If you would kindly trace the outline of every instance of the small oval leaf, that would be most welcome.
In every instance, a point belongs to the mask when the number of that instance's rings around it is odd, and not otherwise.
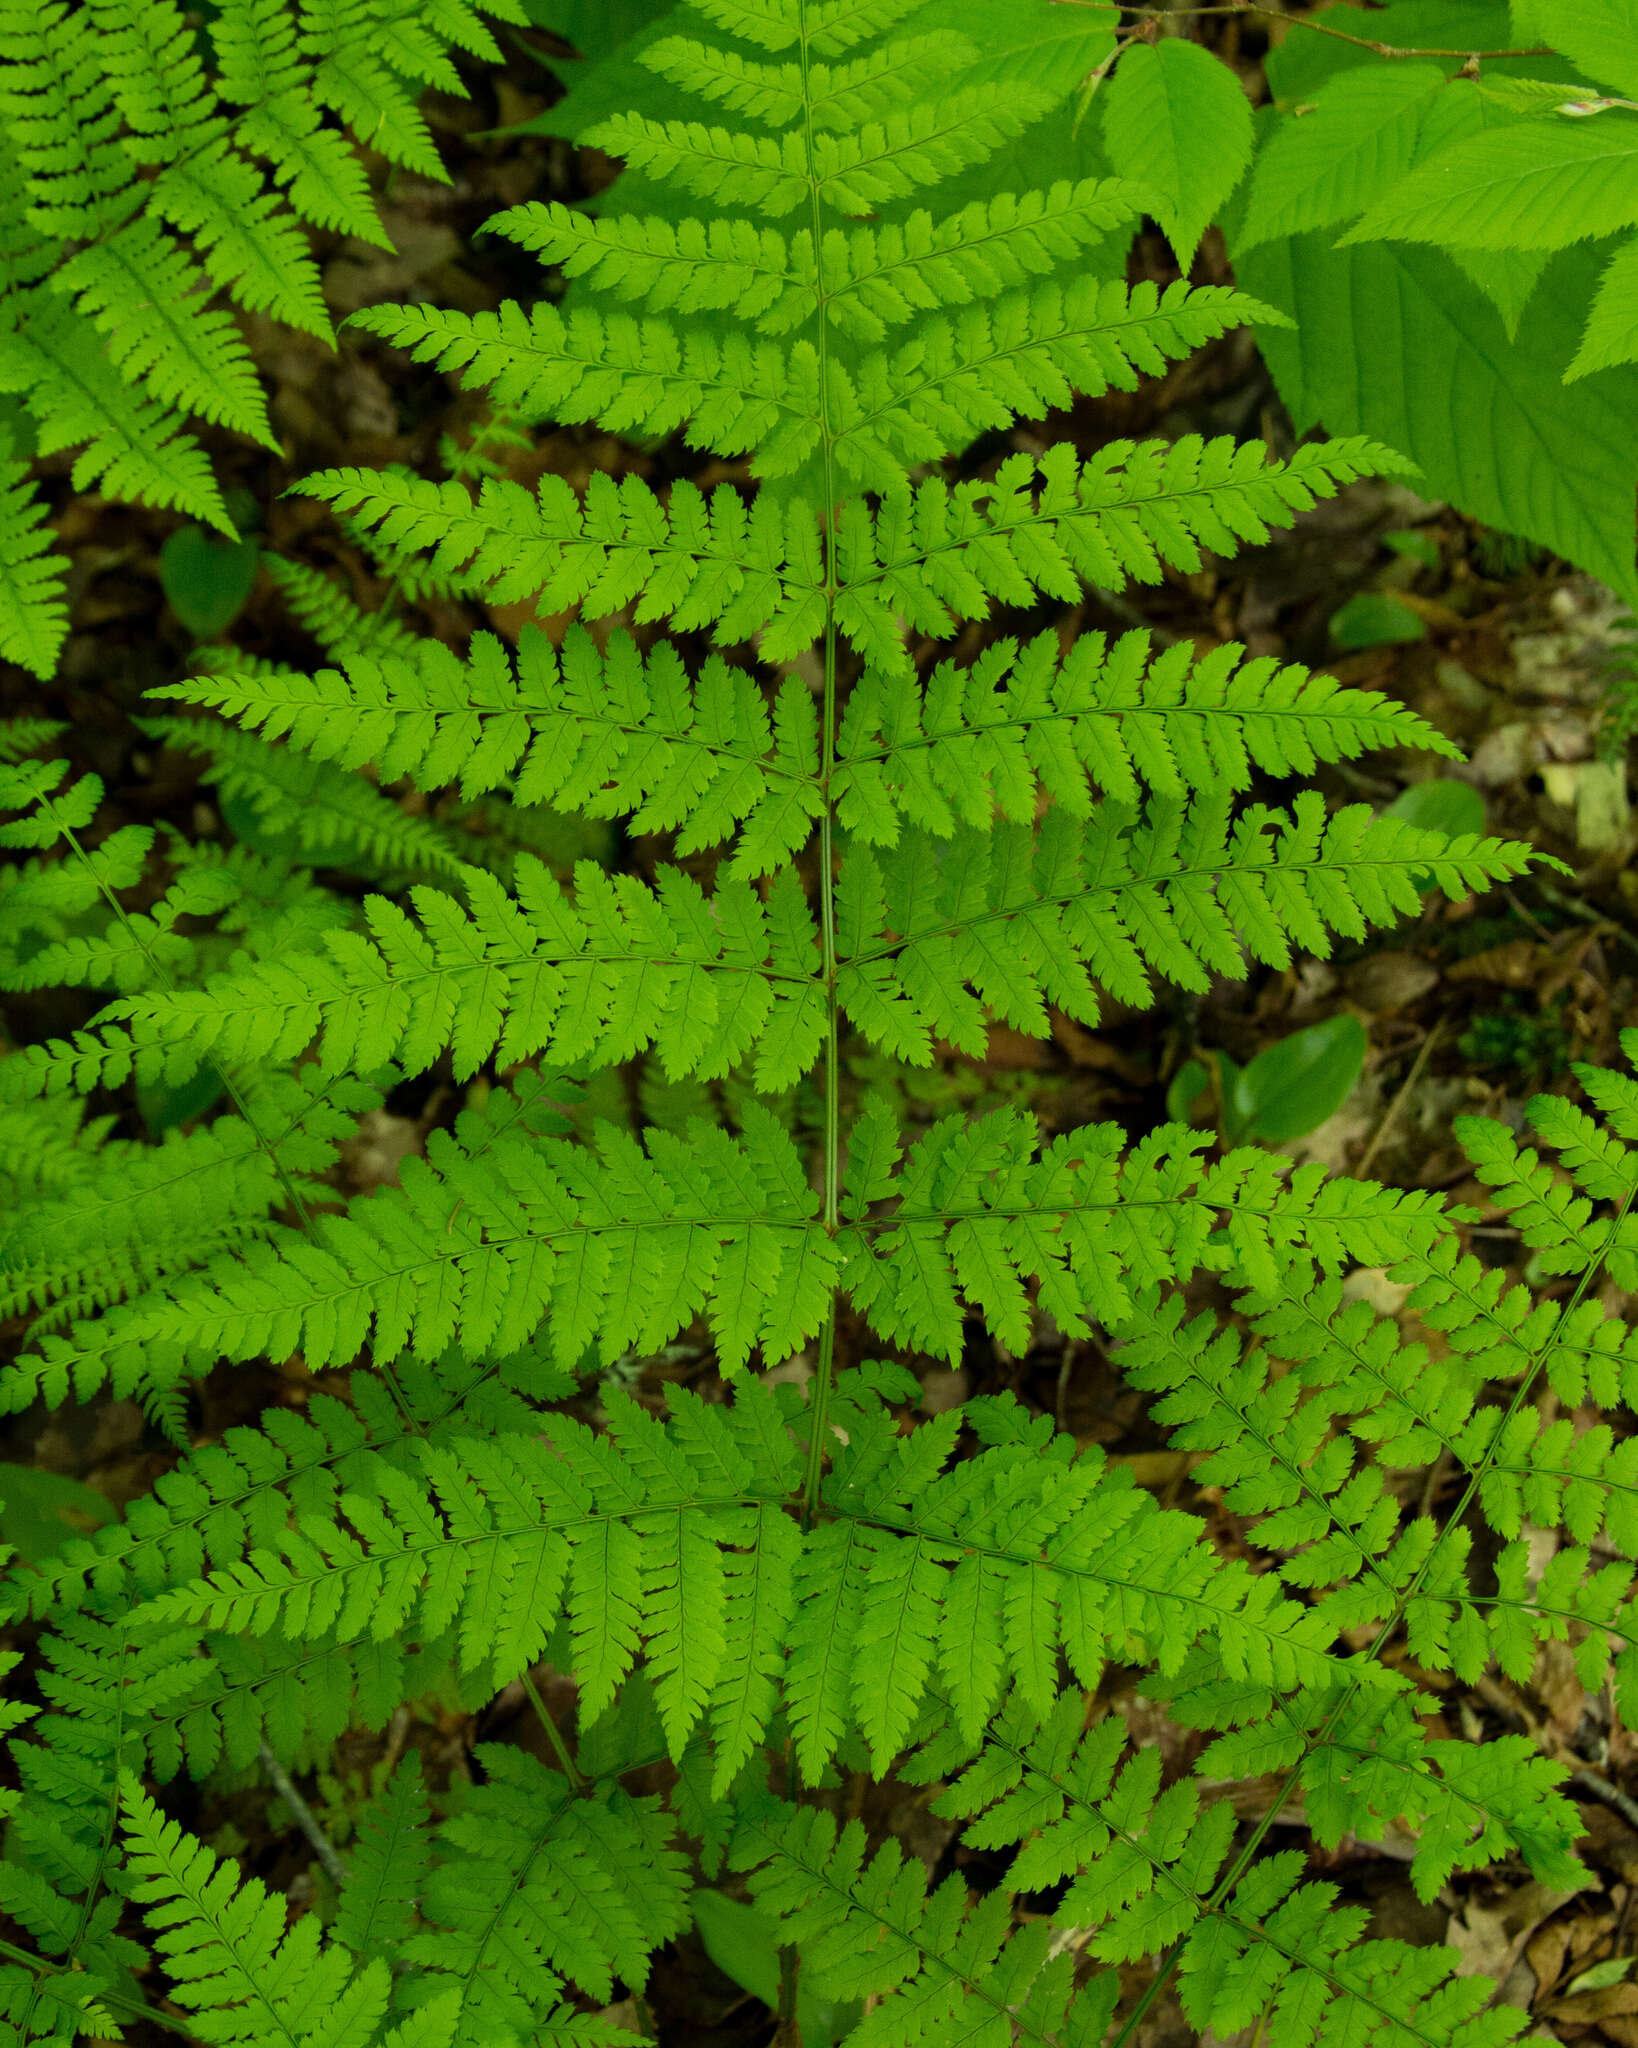
[[[1256,1056],[1235,1078],[1231,1097],[1235,1123],[1244,1136],[1279,1143],[1302,1137],[1317,1128],[1342,1105],[1358,1080],[1368,1045],[1366,1029],[1357,1016],[1346,1012],[1286,1037]]]
[[[1383,645],[1414,642],[1426,636],[1426,625],[1414,612],[1390,593],[1382,591],[1364,591],[1352,598],[1331,616],[1328,628],[1337,647],[1352,651]]]
[[[260,551],[254,539],[229,542],[213,538],[195,524],[178,528],[164,541],[159,558],[160,578],[166,599],[178,619],[197,640],[211,640],[227,630],[240,613],[255,581]]]
[[[1453,837],[1484,833],[1486,822],[1484,799],[1472,785],[1446,776],[1408,786],[1383,812],[1415,827],[1437,831]]]

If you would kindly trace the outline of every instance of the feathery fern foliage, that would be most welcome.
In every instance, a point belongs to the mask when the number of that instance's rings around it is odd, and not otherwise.
[[[175,0],[32,0],[0,8],[0,237],[7,295],[0,330],[0,389],[22,409],[39,455],[77,448],[72,484],[179,510],[230,535],[234,531],[207,457],[184,425],[191,415],[276,449],[250,352],[229,308],[234,305],[334,342],[306,229],[318,226],[390,247],[349,134],[392,162],[432,179],[448,178],[416,103],[424,87],[463,91],[448,49],[496,59],[500,49],[467,0],[417,10],[400,0],[221,0],[201,35]],[[49,676],[66,630],[62,558],[50,554],[45,505],[28,491],[14,430],[7,428],[0,460],[0,655]],[[516,0],[486,0],[487,12],[517,24],[527,19]]]
[[[313,676],[231,661],[165,692],[232,722],[164,721],[155,736],[204,749],[249,831],[230,856],[181,855],[158,902],[126,902],[161,851],[145,827],[96,834],[100,788],[31,757],[50,734],[13,736],[10,977],[114,992],[82,1030],[0,1061],[28,1203],[10,1248],[9,1306],[43,1311],[4,1402],[133,1395],[185,1437],[191,1384],[226,1360],[353,1374],[187,1453],[119,1525],[10,1575],[13,1597],[47,1625],[42,1712],[12,1746],[23,1787],[0,1902],[36,1945],[0,1974],[15,2035],[67,2039],[140,2008],[144,1927],[179,2029],[200,2040],[428,2048],[628,2040],[589,2009],[644,1985],[653,1952],[686,1928],[695,1874],[741,1876],[818,1991],[870,2002],[857,2047],[1126,2043],[1171,1976],[1195,2026],[1292,2042],[1493,2048],[1520,2027],[1448,1953],[1386,1942],[1267,1832],[1296,1797],[1321,1845],[1409,1830],[1421,1891],[1504,1856],[1572,1886],[1577,1823],[1557,1761],[1429,1732],[1427,1678],[1527,1673],[1542,1643],[1569,1638],[1584,1684],[1633,1678],[1631,1442],[1545,1419],[1534,1398],[1630,1402],[1638,1349],[1594,1286],[1638,1287],[1638,1082],[1584,1070],[1595,1113],[1546,1097],[1530,1113],[1555,1168],[1497,1124],[1463,1127],[1475,1171],[1563,1293],[1537,1299],[1463,1248],[1468,1211],[1183,1130],[1049,1129],[1017,1108],[919,1122],[847,1082],[850,1051],[909,1066],[982,1053],[996,1023],[1026,1033],[1316,952],[1520,872],[1527,848],[1433,833],[1267,785],[1380,746],[1452,749],[1403,707],[1276,662],[1020,628],[969,657],[922,658],[958,626],[1232,552],[1391,456],[1361,440],[1304,445],[1287,464],[1226,439],[984,454],[982,437],[1152,371],[1268,308],[1227,289],[1125,287],[1100,243],[1154,196],[1097,177],[951,199],[1044,119],[1109,38],[1041,0],[1020,62],[901,0],[694,0],[637,49],[669,111],[613,113],[588,131],[667,203],[651,214],[528,206],[501,227],[574,277],[571,300],[476,315],[381,307],[359,324],[489,392],[512,416],[668,436],[721,460],[704,480],[518,484],[476,462],[443,481],[351,471],[306,480],[394,569],[583,621],[453,649],[359,620],[292,574],[332,663]],[[432,1695],[478,1709],[546,1663],[576,1685],[575,1741],[547,1719],[555,1768],[493,1743],[436,1823],[407,1756],[363,1819],[330,1910],[297,1918],[188,1834],[147,1788],[306,1765]],[[254,141],[312,206],[330,158],[310,106],[376,121],[408,163],[418,134],[381,66],[434,78],[464,13],[308,8],[299,59],[274,0],[223,8],[216,47]],[[1010,1396],[920,1418],[915,1356],[955,1362],[975,1320],[1009,1348],[1097,1335],[1247,1527],[1242,1556]],[[1014,1858],[982,1898],[828,1810],[837,1768],[928,1784],[974,1848]],[[329,1165],[340,1132],[406,1074],[465,1096],[386,1187],[347,1197]],[[183,199],[135,202],[100,141],[60,200],[107,220],[71,312],[94,330],[116,249],[151,250]],[[150,91],[136,18],[117,8],[121,115],[164,174],[227,142],[182,90]],[[1176,1723],[1209,1733],[1199,1768],[1168,1783],[1104,1681],[1133,1666]],[[173,1097],[205,1075],[218,1091],[146,1148],[81,1121],[77,1093]],[[626,823],[625,853],[560,867],[527,849],[543,813]],[[721,1378],[646,1406],[627,1369],[685,1336],[711,1346]],[[462,859],[449,807],[486,801],[517,822],[507,862]],[[1356,1267],[1388,1269],[1438,1358],[1345,1288]],[[686,1108],[633,1126],[620,1069],[650,1056]],[[1383,1476],[1439,1460],[1455,1475],[1443,1517]],[[357,901],[311,876],[340,849],[382,885]],[[1246,1821],[1221,1783],[1269,1774],[1270,1803]],[[1051,1914],[1014,1926],[1013,1893],[1064,1886]],[[437,816],[414,829],[382,791],[403,778]],[[1121,1965],[1159,1954],[1155,1986],[1123,2004]],[[1183,1290],[1205,1274],[1225,1309],[1189,1319]]]

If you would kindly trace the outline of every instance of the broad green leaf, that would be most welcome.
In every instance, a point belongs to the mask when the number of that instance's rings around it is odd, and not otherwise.
[[[1240,286],[1296,319],[1296,331],[1260,331],[1260,346],[1300,433],[1320,422],[1333,434],[1361,432],[1394,446],[1420,464],[1427,495],[1445,498],[1490,526],[1521,534],[1573,560],[1635,603],[1633,491],[1638,487],[1638,369],[1609,368],[1567,390],[1561,379],[1576,347],[1599,256],[1584,248],[1556,255],[1510,343],[1496,309],[1438,251],[1382,243],[1337,250],[1322,231],[1248,251],[1237,267]]]
[[[1608,1989],[1625,1982],[1630,1974],[1636,1959],[1631,1956],[1614,1956],[1579,1974],[1568,1983],[1565,1995],[1572,1996]]]
[[[1210,1087],[1211,1076],[1207,1067],[1198,1060],[1188,1060],[1181,1066],[1168,1087],[1165,1102],[1167,1118],[1177,1122],[1189,1122],[1195,1105]]]
[[[524,0],[531,22],[567,41],[582,58],[601,59],[611,54],[620,44],[645,27],[673,12],[672,0]]]
[[[1552,255],[1546,251],[1453,249],[1448,252],[1453,262],[1492,303],[1500,315],[1509,341],[1515,341],[1523,314]]]
[[[1136,43],[1126,50],[1104,92],[1103,133],[1105,148],[1116,171],[1143,188],[1184,272],[1188,271],[1204,229],[1227,202],[1251,158],[1252,124],[1250,105],[1233,72],[1203,48],[1179,38],[1167,38],[1156,44]]]
[[[1365,591],[1359,593],[1332,614],[1329,624],[1333,640],[1341,649],[1356,650],[1380,645],[1412,642],[1426,637],[1426,626],[1417,614],[1390,592]]]
[[[1579,350],[1565,375],[1567,383],[1602,369],[1638,361],[1638,239],[1620,248],[1603,273],[1589,315]]]
[[[1258,155],[1244,221],[1235,239],[1237,250],[1352,218],[1406,172],[1412,161],[1423,111],[1444,85],[1444,75],[1436,65],[1417,63],[1346,71],[1323,87],[1310,112],[1286,116]]]
[[[1396,189],[1375,203],[1342,242],[1388,239],[1432,242],[1477,249],[1556,249],[1638,224],[1638,117],[1577,122],[1524,121],[1453,145],[1421,164]]]
[[[111,1519],[114,1511],[105,1497],[90,1487],[70,1477],[17,1464],[0,1464],[0,1542],[11,1546],[24,1561],[34,1565],[53,1555],[72,1537],[83,1536]]]
[[[259,559],[259,546],[252,538],[229,542],[214,538],[195,525],[182,526],[168,536],[161,548],[159,560],[161,587],[174,614],[197,640],[212,640],[225,631],[239,615],[255,581]]]
[[[1381,537],[1381,544],[1400,557],[1413,560],[1426,567],[1437,567],[1440,560],[1440,550],[1436,539],[1430,534],[1414,527],[1386,532]]]
[[[1638,0],[1536,0],[1532,10],[1541,36],[1575,62],[1589,77],[1623,95],[1638,97]]]
[[[1366,1030],[1358,1018],[1347,1012],[1285,1037],[1259,1054],[1235,1077],[1225,1106],[1224,1135],[1232,1144],[1248,1137],[1278,1143],[1297,1139],[1317,1128],[1340,1107],[1357,1082],[1368,1045]]]
[[[1484,833],[1486,821],[1484,800],[1475,787],[1451,777],[1441,777],[1408,786],[1385,810],[1384,815],[1400,819],[1419,828],[1438,831],[1450,837]]]
[[[780,1974],[777,1926],[756,1908],[707,1887],[696,1890],[692,1899],[695,1921],[708,1957],[724,1975],[773,2011],[778,2011]],[[858,2020],[860,2009],[857,2001],[838,2002],[815,1994],[798,1974],[797,2016],[803,2048],[831,2048]]]

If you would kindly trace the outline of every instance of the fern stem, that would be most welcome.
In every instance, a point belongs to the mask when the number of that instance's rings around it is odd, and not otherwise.
[[[198,2039],[191,2028],[181,2021],[168,2016],[141,2000],[110,1989],[105,1989],[95,1994],[96,2003],[135,2019],[145,2020],[190,2041]],[[42,1976],[70,1975],[68,1968],[0,1938],[0,1958],[30,1969]]]
[[[797,2010],[799,1984],[800,1954],[795,1945],[782,1945],[778,1951],[780,1972],[778,2005],[773,2043],[775,2048],[802,2048],[801,2026]]]
[[[529,1672],[521,1673],[520,1683],[567,1778],[576,1791],[584,1790],[588,1781],[572,1757],[560,1730],[545,1703]]]
[[[817,181],[809,177],[811,229],[815,259],[818,416],[824,483],[821,508],[825,604],[819,834],[820,923],[825,1011],[824,1065],[823,1228],[832,1239],[838,1231],[840,1166],[839,1045],[832,783],[835,769],[837,670],[837,575],[834,435],[829,415],[828,310],[824,263],[824,230]],[[819,1336],[819,1354],[810,1403],[811,1429],[803,1491],[803,1523],[810,1523],[817,1507],[826,1444],[829,1402],[834,1373],[836,1295],[833,1289]],[[809,165],[814,161],[815,135],[813,126],[807,10],[804,0],[798,47]]]

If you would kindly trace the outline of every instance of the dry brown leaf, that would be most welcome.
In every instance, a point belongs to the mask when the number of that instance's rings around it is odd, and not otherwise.
[[[1552,964],[1552,956],[1534,941],[1517,938],[1450,964],[1445,970],[1445,978],[1452,982],[1482,981],[1516,989],[1532,988],[1545,968]]]

